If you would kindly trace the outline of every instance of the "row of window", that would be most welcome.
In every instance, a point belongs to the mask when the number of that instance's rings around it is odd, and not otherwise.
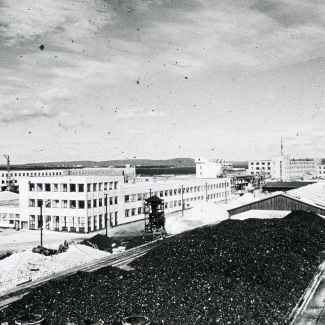
[[[59,183],[61,184],[56,183],[50,184],[52,183],[29,183],[29,191],[46,192],[84,192],[85,190],[85,184],[73,184]],[[118,187],[118,182],[103,182],[101,183],[88,183],[87,186],[87,192],[93,192],[110,190],[117,189]]]
[[[43,226],[48,229],[56,230],[69,231],[77,231],[85,232],[87,227],[87,231],[105,229],[105,217],[104,213],[99,215],[90,216],[86,219],[85,217],[67,216],[55,216],[47,215],[43,216],[44,225]],[[29,215],[29,229],[37,229],[41,227],[41,215]],[[116,226],[118,218],[118,211],[114,212],[109,212],[109,219],[108,221],[112,226],[113,222]]]
[[[137,207],[139,208],[126,209],[125,212],[125,217],[127,217],[136,216],[144,213],[142,207]],[[174,200],[176,201],[166,202],[164,203],[165,209],[172,208],[181,207],[182,205],[182,200]],[[230,192],[227,192],[227,194],[223,192],[222,193],[218,193],[212,194],[207,196],[207,200],[224,197],[230,194]],[[187,202],[200,200],[204,200],[204,196],[199,196],[197,197],[184,199],[183,202]]]
[[[255,162],[251,162],[250,165],[255,165],[253,164],[260,165],[260,164],[261,163],[261,165],[267,165],[265,164],[270,165],[271,165],[271,162]]]
[[[192,193],[208,190],[224,188],[229,186],[229,182],[225,183],[222,183],[207,185],[207,189],[205,185],[203,186],[199,186],[189,187],[183,188],[183,193]],[[151,194],[154,195],[161,197],[159,198],[166,197],[176,195],[180,195],[182,192],[182,188],[177,188],[179,189],[173,189],[162,191],[156,191]],[[125,195],[125,202],[127,203],[132,202],[141,201],[147,198],[150,194],[151,193],[139,193],[137,194]]]
[[[85,209],[86,205],[86,201],[87,203],[87,209],[100,207],[108,205],[114,205],[118,204],[118,197],[116,196],[114,197],[110,197],[106,205],[106,199],[101,199],[86,200],[88,201],[82,200],[64,200],[52,199],[54,200],[48,199],[49,200],[44,199],[44,200],[40,199],[34,200],[36,199],[29,199],[29,207],[37,207],[56,208]]]
[[[12,219],[10,220],[16,219],[20,219],[20,214],[6,213],[0,213],[0,221],[8,221],[9,218],[9,220]]]
[[[62,172],[21,172],[17,173],[10,173],[10,177],[14,177],[29,176],[57,176],[62,175]],[[8,177],[8,173],[2,173],[1,176],[4,177]]]

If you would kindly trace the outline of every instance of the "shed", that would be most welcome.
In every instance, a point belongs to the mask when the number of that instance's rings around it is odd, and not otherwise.
[[[298,210],[309,211],[314,212],[318,214],[325,215],[325,183],[323,182],[308,185],[294,190],[276,194],[272,196],[256,201],[228,210],[229,216],[244,212],[251,210],[276,210],[289,211]]]

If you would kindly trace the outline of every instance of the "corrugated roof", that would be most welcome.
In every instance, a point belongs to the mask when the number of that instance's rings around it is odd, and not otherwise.
[[[320,207],[325,208],[325,182],[318,182],[313,184],[302,187],[292,190],[285,192],[285,196],[286,195],[292,198],[297,199],[302,202],[308,204]]]

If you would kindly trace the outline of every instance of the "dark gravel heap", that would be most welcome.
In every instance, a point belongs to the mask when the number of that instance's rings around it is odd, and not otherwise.
[[[143,234],[136,236],[122,236],[108,237],[105,235],[98,234],[88,239],[83,240],[80,244],[86,245],[92,247],[93,247],[93,245],[97,246],[99,250],[103,250],[107,251],[112,252],[112,246],[114,243],[116,247],[121,246],[125,246],[127,250],[128,249],[144,244],[148,242],[152,241],[152,235],[147,234]]]
[[[114,241],[113,239],[104,235],[97,234],[95,236],[88,239],[86,239],[79,244],[82,244],[90,247],[94,247],[92,246],[95,245],[101,250],[110,250],[111,248],[111,246]]]
[[[34,312],[45,316],[49,324],[91,324],[101,319],[107,324],[120,324],[123,317],[133,315],[144,315],[149,317],[153,324],[174,324],[180,325],[199,324],[203,325],[212,324],[259,324],[288,324],[287,318],[315,273],[320,262],[320,252],[325,249],[325,226],[322,219],[315,214],[295,212],[286,218],[266,220],[251,219],[244,221],[227,220],[216,226],[197,229],[163,241],[160,245],[132,264],[135,270],[129,272],[108,267],[89,274],[82,272],[59,281],[52,281],[35,290],[0,313],[0,321],[7,321],[12,325],[14,319],[26,313]]]

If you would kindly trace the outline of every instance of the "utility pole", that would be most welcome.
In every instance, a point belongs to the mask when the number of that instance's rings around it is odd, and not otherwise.
[[[105,222],[106,236],[108,236],[108,221],[107,223],[108,219],[108,194],[106,193],[104,193],[105,197]]]
[[[227,179],[225,182],[225,204],[227,204]]]
[[[206,202],[208,202],[208,183],[206,183]]]
[[[184,187],[185,186],[181,185],[181,197],[182,211],[182,218],[184,214],[184,202],[183,195]]]
[[[40,246],[43,247],[43,205],[44,201],[42,200],[40,200]]]

